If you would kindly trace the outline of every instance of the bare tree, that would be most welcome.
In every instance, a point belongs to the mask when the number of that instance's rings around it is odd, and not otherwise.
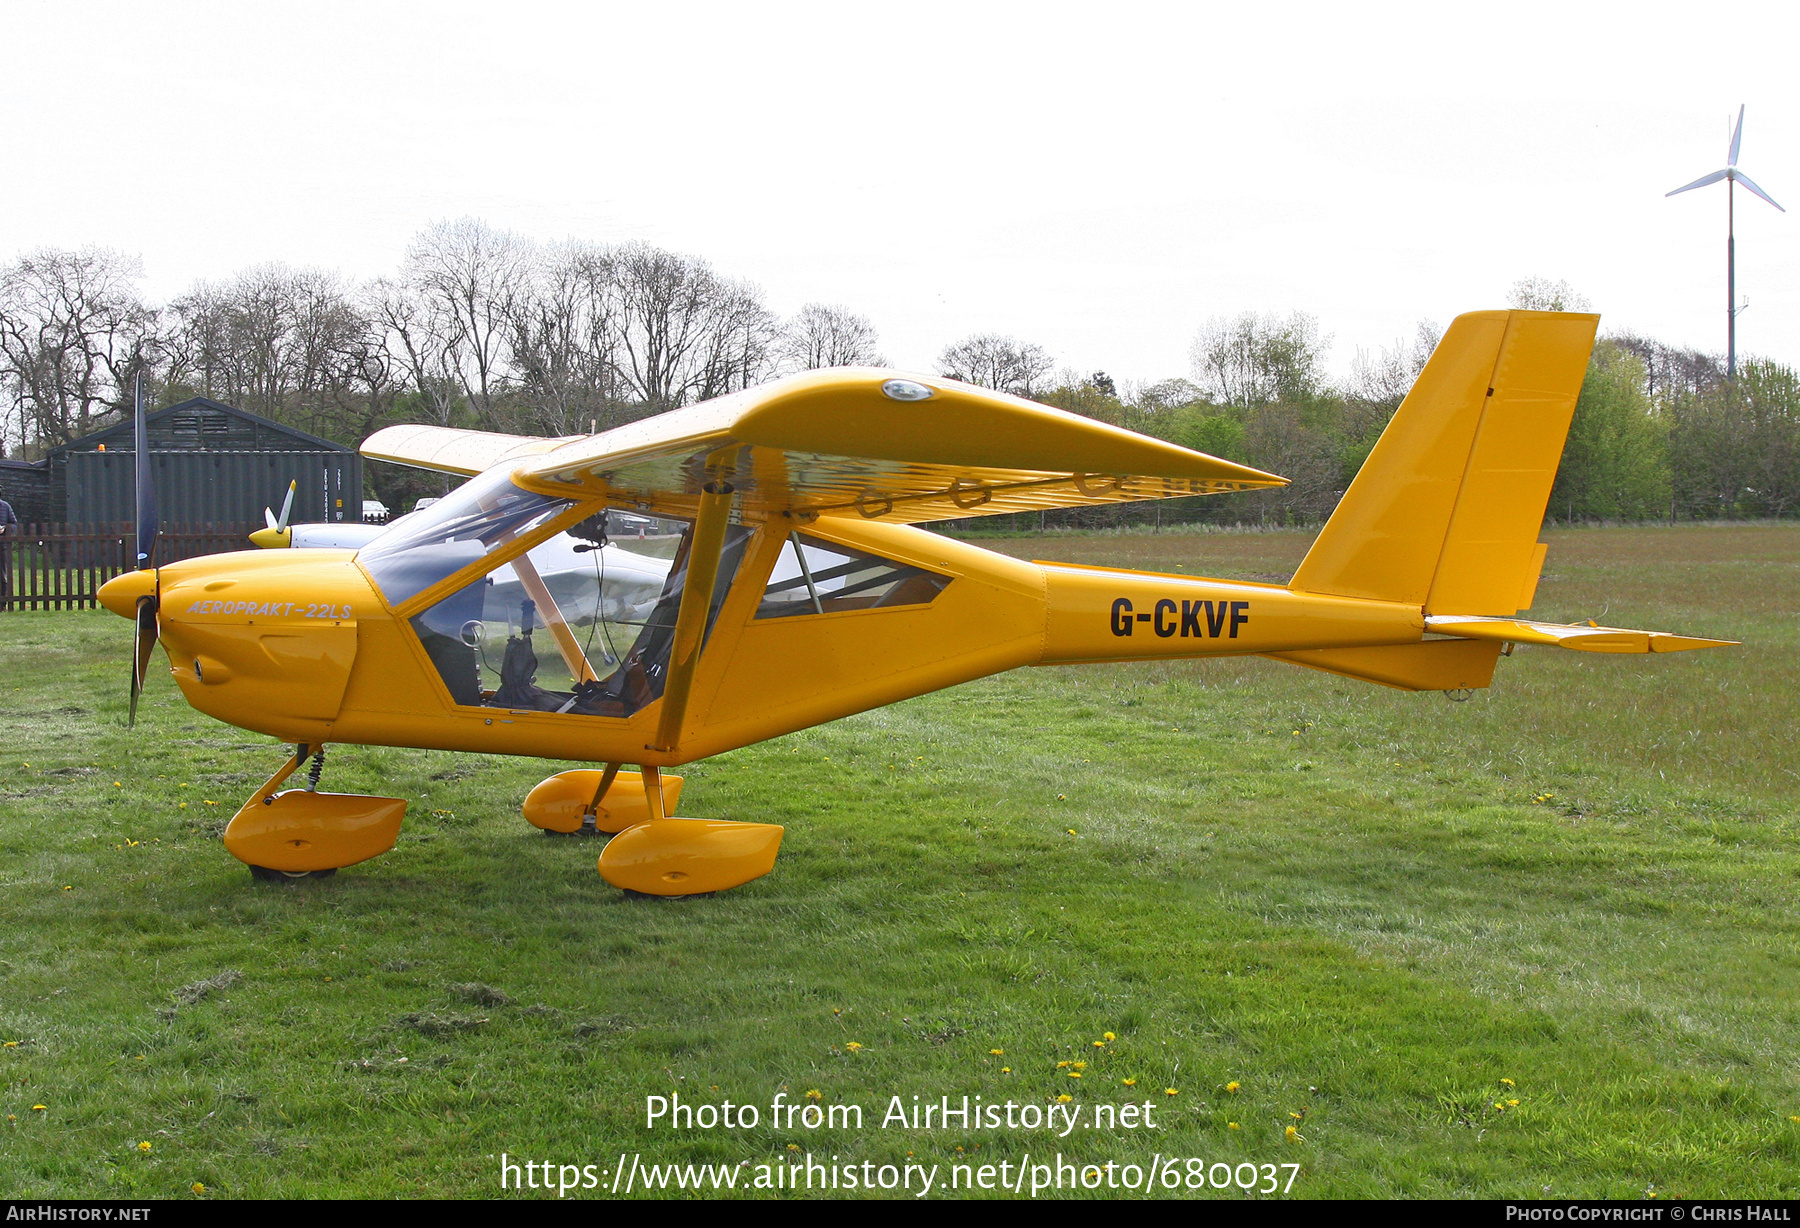
[[[782,364],[789,370],[799,371],[840,366],[885,366],[887,361],[879,352],[876,332],[867,318],[852,313],[844,306],[810,303],[803,307],[783,329],[780,345]]]
[[[437,425],[457,425],[459,408],[463,403],[461,374],[455,334],[446,335],[435,326],[440,322],[422,296],[412,287],[399,280],[380,279],[367,288],[366,297],[369,310],[383,334],[383,350],[386,360],[404,373],[418,408]]]
[[[415,238],[405,256],[401,279],[414,303],[414,327],[431,333],[430,347],[449,363],[475,415],[484,420],[491,416],[497,396],[503,391],[509,355],[508,350],[517,298],[526,290],[532,271],[530,247],[515,235],[494,230],[475,218],[435,224]]]
[[[511,352],[524,428],[559,435],[580,432],[601,424],[616,425],[627,399],[618,366],[619,307],[614,254],[607,249],[572,243],[542,253],[527,291],[516,298],[512,318]]]
[[[1508,305],[1516,309],[1564,312],[1584,312],[1592,310],[1589,301],[1574,290],[1566,280],[1551,281],[1537,276],[1530,276],[1515,282],[1508,294]]]
[[[155,357],[157,313],[143,302],[134,283],[142,272],[136,260],[115,251],[90,247],[79,252],[44,248],[0,269],[0,386],[12,400],[19,446],[60,444],[102,426],[127,401],[131,379]]]
[[[1286,320],[1247,312],[1234,318],[1216,317],[1208,321],[1192,343],[1190,355],[1196,382],[1208,397],[1219,403],[1249,408],[1277,402],[1291,402],[1315,395],[1320,387],[1320,370],[1327,341],[1320,337],[1314,317],[1295,311]]]
[[[1036,395],[1054,365],[1054,360],[1039,346],[1000,334],[976,334],[945,348],[938,358],[939,373],[945,377],[1027,398]]]
[[[1390,412],[1398,407],[1422,371],[1441,338],[1441,331],[1433,320],[1419,321],[1412,341],[1398,340],[1393,347],[1383,347],[1378,355],[1372,358],[1367,352],[1359,348],[1353,361],[1348,393],[1352,398],[1383,407]]]
[[[225,284],[201,284],[169,307],[172,325],[165,340],[170,388],[187,388],[322,433],[331,431],[362,397],[371,360],[381,349],[374,322],[352,297],[352,291],[336,275],[319,270],[294,270],[276,263],[250,268]]]
[[[749,386],[767,374],[776,334],[775,324],[756,287],[719,277],[706,262],[642,244],[631,244],[615,252],[612,264],[617,309],[614,326],[619,372],[636,400],[652,414]]]

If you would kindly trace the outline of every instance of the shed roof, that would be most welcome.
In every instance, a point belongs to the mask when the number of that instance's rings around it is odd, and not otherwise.
[[[353,448],[311,434],[211,398],[197,397],[148,413],[146,420],[152,451],[242,451],[287,450],[356,452]],[[129,452],[134,449],[133,422],[129,419],[54,448],[47,454],[52,457],[76,451],[95,451],[103,443],[109,451]],[[226,427],[221,431],[207,428],[202,421],[208,417]],[[189,419],[196,419],[190,442],[182,426]],[[209,435],[222,446],[209,446]],[[246,431],[250,435],[249,447],[244,447]],[[232,431],[233,419],[241,429]]]

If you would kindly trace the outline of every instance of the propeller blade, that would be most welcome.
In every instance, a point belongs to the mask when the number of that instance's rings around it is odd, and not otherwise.
[[[1742,172],[1734,170],[1731,177],[1759,197],[1779,210],[1785,213],[1785,208],[1781,206]]]
[[[1712,184],[1726,178],[1730,173],[1729,169],[1721,169],[1665,194],[1668,197]]]
[[[159,603],[157,597],[145,596],[138,599],[136,614],[136,632],[134,644],[128,727],[134,726],[139,697],[143,690],[151,656],[159,637],[157,618]]]
[[[1738,159],[1741,141],[1741,137],[1745,106],[1741,104],[1739,113],[1729,147],[1728,166],[1735,167]]]
[[[297,487],[297,479],[290,481],[290,485],[277,523],[270,525],[278,530],[285,530],[288,525]]]
[[[271,530],[278,530],[278,524],[274,513],[271,508],[265,506],[264,516],[266,527]]]
[[[155,492],[153,482],[140,375],[134,382],[135,422],[134,430],[136,505],[136,567],[142,569],[154,567],[154,549],[159,530]]]

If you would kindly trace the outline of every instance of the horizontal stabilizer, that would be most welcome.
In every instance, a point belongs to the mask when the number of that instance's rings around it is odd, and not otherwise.
[[[1432,615],[1425,619],[1428,631],[1463,639],[1553,646],[1582,651],[1613,653],[1662,653],[1731,645],[1736,642],[1599,626],[1594,623],[1566,625],[1515,618]]]

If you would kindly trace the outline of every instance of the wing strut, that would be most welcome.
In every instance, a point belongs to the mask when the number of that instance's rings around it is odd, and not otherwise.
[[[735,459],[736,447],[713,452],[707,463],[709,478],[702,489],[677,620],[668,675],[663,689],[661,718],[655,743],[650,749],[665,751],[673,749],[679,740],[709,614],[735,486],[721,476]]]

